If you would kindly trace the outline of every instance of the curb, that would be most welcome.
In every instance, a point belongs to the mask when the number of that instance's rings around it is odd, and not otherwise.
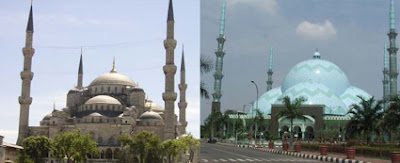
[[[307,154],[303,153],[291,152],[279,150],[269,149],[261,148],[257,148],[252,146],[246,145],[234,145],[235,147],[244,148],[249,148],[255,150],[263,151],[271,153],[278,154],[286,155],[298,157],[309,159],[313,159],[315,160],[331,162],[340,163],[369,163],[371,162],[359,161],[360,160],[345,159],[341,158],[324,156],[318,155]]]

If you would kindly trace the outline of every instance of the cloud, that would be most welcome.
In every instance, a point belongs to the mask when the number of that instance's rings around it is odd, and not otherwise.
[[[299,24],[296,29],[296,33],[300,36],[306,39],[319,40],[323,40],[330,39],[335,37],[337,32],[336,31],[335,27],[333,25],[329,20],[325,20],[325,22],[323,23],[316,23],[314,24],[307,21],[304,21]]]
[[[262,9],[263,10],[270,14],[276,14],[278,11],[278,5],[277,0],[231,0],[227,2],[227,5],[230,6],[234,7],[237,6],[246,5],[250,7]]]

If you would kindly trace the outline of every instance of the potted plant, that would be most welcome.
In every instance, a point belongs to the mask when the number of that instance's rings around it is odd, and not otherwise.
[[[345,151],[348,159],[354,159],[355,158],[356,148],[352,147],[349,147],[345,148]]]
[[[269,138],[269,142],[268,146],[271,150],[272,149],[274,148],[274,141],[278,139],[274,136],[270,136]]]
[[[392,163],[400,163],[400,151],[392,151],[391,153],[391,157]]]
[[[297,152],[301,152],[301,144],[302,143],[298,142],[297,143],[296,142],[294,146],[295,148],[296,153]]]
[[[319,145],[320,154],[323,155],[327,155],[328,151],[328,148],[330,147],[322,145],[320,147]]]
[[[283,151],[287,151],[288,149],[288,144],[286,140],[284,140],[282,144],[282,147]]]

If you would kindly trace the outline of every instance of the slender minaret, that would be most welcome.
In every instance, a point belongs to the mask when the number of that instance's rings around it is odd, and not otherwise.
[[[385,110],[387,108],[387,104],[389,99],[387,98],[391,97],[389,95],[389,85],[388,87],[389,81],[389,77],[388,73],[389,74],[387,62],[387,47],[385,43],[384,48],[384,65],[383,74],[384,80],[382,81],[383,83],[383,98],[384,106]]]
[[[216,52],[215,51],[216,57],[216,63],[214,77],[215,80],[214,85],[214,93],[211,95],[213,96],[212,111],[213,112],[215,111],[220,112],[220,108],[221,104],[220,103],[220,99],[222,95],[221,90],[221,84],[223,76],[224,76],[222,72],[223,66],[223,58],[225,54],[224,49],[223,51],[224,46],[224,42],[226,41],[224,33],[225,33],[225,16],[226,4],[226,0],[224,0],[222,7],[222,11],[221,15],[219,32],[219,36],[217,39],[218,44],[218,48]]]
[[[79,62],[78,76],[77,87],[78,89],[82,89],[83,87],[83,83],[82,85],[83,81],[83,66],[82,53],[82,49],[81,49],[80,64]]]
[[[395,17],[394,4],[394,0],[391,0],[390,3],[390,31],[388,34],[390,44],[388,49],[389,55],[389,74],[390,90],[390,94],[391,98],[396,97],[397,95],[397,78],[398,74],[397,69],[397,53],[398,49],[396,46],[396,38],[397,34],[395,28]]]
[[[179,122],[181,123],[182,127],[181,135],[186,133],[185,129],[187,125],[186,118],[186,109],[187,105],[186,98],[186,93],[187,85],[185,79],[185,69],[184,52],[184,48],[182,45],[182,57],[181,61],[180,80],[179,88],[180,92],[180,100],[178,104],[180,110],[179,113]]]
[[[170,0],[169,3],[167,22],[167,37],[164,41],[164,46],[166,50],[166,65],[163,66],[163,70],[165,75],[165,91],[162,95],[164,102],[165,100],[165,105],[164,120],[165,124],[164,129],[164,140],[169,139],[176,139],[175,130],[175,123],[176,121],[174,113],[174,109],[175,101],[177,97],[177,93],[174,91],[174,87],[175,83],[174,79],[177,68],[174,63],[174,51],[177,42],[174,38],[174,20],[172,0]]]
[[[268,76],[267,87],[267,91],[271,90],[272,89],[273,79],[272,81],[273,69],[273,49],[271,45],[270,51],[269,66],[268,73],[267,71]]]
[[[33,21],[32,4],[31,4],[26,32],[26,38],[25,47],[23,48],[24,62],[23,70],[20,75],[21,75],[22,83],[21,95],[19,98],[20,108],[19,131],[17,143],[19,145],[21,145],[24,138],[28,137],[29,119],[29,109],[30,105],[32,102],[32,97],[30,97],[30,93],[31,81],[33,77],[33,73],[31,70],[32,60],[35,50],[32,46],[34,29],[33,26]]]

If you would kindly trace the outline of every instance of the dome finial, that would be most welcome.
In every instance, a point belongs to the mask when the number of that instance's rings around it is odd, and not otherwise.
[[[109,72],[113,73],[117,73],[115,66],[115,58],[114,56],[113,61],[112,70]]]
[[[317,47],[316,50],[313,56],[314,59],[320,59],[321,55],[320,57],[319,49]]]

